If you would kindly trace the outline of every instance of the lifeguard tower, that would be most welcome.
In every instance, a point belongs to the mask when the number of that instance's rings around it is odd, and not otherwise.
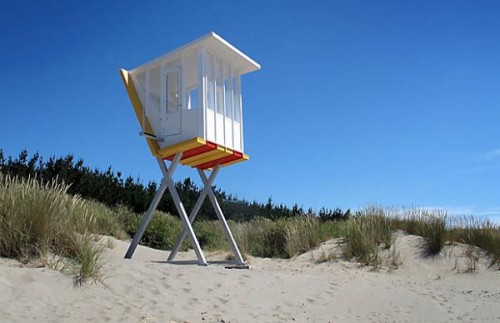
[[[140,134],[146,139],[152,154],[157,159],[164,177],[143,221],[130,246],[125,257],[131,258],[164,192],[168,188],[176,205],[177,210],[184,224],[184,228],[167,261],[173,261],[180,246],[188,234],[200,265],[206,265],[207,263],[191,225],[195,218],[206,196],[210,199],[235,256],[237,265],[244,265],[243,260],[211,187],[220,168],[249,159],[244,150],[241,85],[241,75],[260,69],[261,66],[215,33],[212,32],[196,40],[130,71],[121,70],[121,76],[142,130]],[[197,168],[204,185],[201,194],[188,217],[176,190],[172,175],[179,164]],[[208,179],[205,170],[212,170]],[[165,165],[168,159],[170,166]]]

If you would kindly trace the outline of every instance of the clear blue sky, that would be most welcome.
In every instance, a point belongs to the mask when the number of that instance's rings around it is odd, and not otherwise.
[[[139,127],[118,73],[120,67],[130,69],[211,31],[216,32],[261,64],[263,69],[243,77],[243,101],[245,128],[245,150],[251,157],[251,161],[223,169],[216,183],[220,187],[243,198],[265,202],[270,195],[275,203],[297,203],[305,208],[335,207],[358,208],[370,203],[401,206],[444,207],[452,212],[500,217],[500,1],[352,1],[1,1],[0,6],[0,148],[10,155],[16,155],[24,148],[46,157],[73,154],[91,166],[103,169],[109,166],[145,181],[161,179],[160,172],[143,139],[138,135]],[[197,176],[196,172],[186,168],[178,173],[177,179]]]

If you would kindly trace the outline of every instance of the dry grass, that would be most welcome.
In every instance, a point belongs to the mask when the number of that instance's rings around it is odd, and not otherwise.
[[[319,219],[308,216],[303,216],[273,221],[268,219],[260,218],[248,222],[240,223],[231,223],[231,228],[238,245],[243,253],[247,253],[253,256],[266,257],[291,258],[314,248],[324,241],[332,237],[328,234],[333,230],[330,229],[326,231],[322,229]]]
[[[484,250],[491,259],[491,266],[497,266],[500,270],[500,227],[490,221],[477,219],[471,216],[463,217],[455,218],[450,220],[450,227],[451,227],[447,233],[448,239],[453,242],[458,242],[476,246]]]
[[[446,230],[447,216],[446,212],[439,210],[430,211],[425,209],[413,208],[413,209],[402,210],[402,215],[393,218],[393,227],[404,231],[410,234],[421,236],[425,239],[425,244],[423,247],[423,251],[425,255],[431,256],[439,254],[445,244],[447,231]]]
[[[392,244],[392,225],[391,220],[387,217],[382,208],[378,207],[367,207],[358,213],[346,223],[345,234],[346,244],[344,250],[344,256],[348,259],[354,258],[358,261],[366,265],[372,265],[376,267],[380,266],[382,261],[379,253],[379,249],[389,249]]]
[[[25,261],[49,259],[51,255],[57,255],[62,259],[66,259],[68,263],[64,268],[71,268],[79,284],[90,279],[99,280],[100,258],[103,247],[100,243],[96,242],[94,234],[113,234],[117,236],[124,236],[124,232],[114,225],[110,214],[103,212],[101,207],[94,203],[83,200],[79,197],[71,196],[66,193],[68,186],[52,182],[41,185],[35,178],[19,179],[0,175],[0,256],[14,258]]]

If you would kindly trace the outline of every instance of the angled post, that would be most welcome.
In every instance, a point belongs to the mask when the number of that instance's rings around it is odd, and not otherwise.
[[[173,174],[172,168],[177,166],[182,156],[182,152],[176,154],[169,170],[166,166],[162,159],[158,159],[160,167],[165,178],[166,183],[180,217],[183,223],[184,228],[189,236],[194,250],[198,260],[198,265],[208,265],[195,234],[184,207],[176,189],[175,184],[170,174],[168,173],[172,172]]]
[[[208,193],[207,185],[205,185],[198,198],[190,214],[189,218],[189,222],[192,224],[196,218],[201,207]],[[185,226],[183,229],[181,233],[178,237],[174,246],[168,257],[167,261],[170,262],[174,260],[188,232]],[[217,171],[212,171],[208,180],[208,186],[211,186],[215,179],[218,172],[218,168]]]
[[[209,184],[206,175],[203,170],[198,169],[198,172],[207,190],[207,193],[221,225],[223,231],[226,237],[230,244],[230,246],[235,256],[237,265],[244,265],[245,263],[236,243],[229,227],[222,211],[214,193],[212,189],[211,185],[206,185]],[[220,168],[220,165],[218,165],[212,170],[218,172]]]
[[[174,159],[170,168],[170,171],[165,172],[159,188],[158,189],[151,203],[141,224],[139,229],[136,233],[133,240],[126,253],[125,258],[130,260],[133,255],[147,227],[165,191],[168,186],[167,178],[172,176],[177,164],[179,163],[180,157],[178,159]],[[158,163],[166,169],[166,167],[163,160],[157,158]],[[163,167],[162,170],[163,173]]]

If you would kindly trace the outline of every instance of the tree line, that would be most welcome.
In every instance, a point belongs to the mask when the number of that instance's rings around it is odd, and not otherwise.
[[[145,213],[158,187],[157,182],[151,181],[145,185],[141,181],[130,176],[124,178],[121,172],[113,170],[111,166],[104,171],[86,166],[82,159],[75,159],[72,154],[62,157],[51,157],[45,160],[37,153],[30,156],[27,150],[22,150],[17,157],[5,157],[3,152],[0,148],[0,173],[20,178],[31,177],[41,182],[58,181],[69,185],[68,194],[78,195],[86,199],[92,199],[113,207],[120,205],[125,206],[137,213]],[[259,216],[275,220],[281,218],[309,215],[316,216],[325,221],[334,220],[346,220],[350,215],[350,210],[343,211],[339,208],[333,209],[321,208],[317,214],[311,209],[305,210],[296,203],[291,208],[283,204],[275,204],[270,197],[266,203],[250,202],[227,193],[221,189],[214,186],[214,192],[227,218],[239,221],[249,220]],[[188,177],[184,180],[175,183],[177,190],[187,212],[191,210],[202,190]],[[158,206],[159,210],[172,214],[177,215],[176,209],[170,194],[164,194]],[[216,219],[215,213],[207,197],[204,202],[198,215],[198,219]]]

